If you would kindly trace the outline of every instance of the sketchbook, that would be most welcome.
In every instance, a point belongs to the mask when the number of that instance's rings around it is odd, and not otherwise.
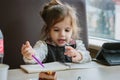
[[[20,65],[20,68],[27,72],[28,73],[36,73],[44,71],[57,71],[64,70],[73,69],[86,68],[91,68],[99,66],[98,65],[94,63],[96,62],[90,62],[82,64],[84,63],[80,64],[81,63],[67,63],[55,62],[51,62],[49,63],[45,63],[44,65],[45,67],[44,68],[39,65],[39,64],[25,65]]]

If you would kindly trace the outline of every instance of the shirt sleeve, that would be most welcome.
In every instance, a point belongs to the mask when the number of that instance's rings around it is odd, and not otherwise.
[[[91,59],[90,52],[86,49],[84,43],[83,45],[83,41],[79,40],[76,40],[76,49],[82,56],[82,60],[78,63],[85,63],[91,61]]]
[[[43,62],[43,61],[46,57],[48,53],[47,45],[45,41],[38,40],[40,41],[37,41],[33,48],[35,53],[35,57],[41,61]],[[24,57],[23,58],[26,63],[36,63],[36,61],[34,59],[30,60],[29,60]]]

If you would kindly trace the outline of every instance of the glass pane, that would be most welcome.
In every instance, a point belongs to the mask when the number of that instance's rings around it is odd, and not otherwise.
[[[120,28],[117,26],[120,25],[120,23],[120,22],[117,21],[120,21],[120,4],[119,5],[117,1],[120,1],[120,0],[86,0],[86,6],[87,18],[88,34],[89,36],[102,38],[116,40],[120,40]]]

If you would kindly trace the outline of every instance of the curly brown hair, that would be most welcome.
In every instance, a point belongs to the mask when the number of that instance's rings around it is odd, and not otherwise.
[[[79,38],[79,34],[78,21],[76,12],[75,8],[67,4],[63,4],[60,2],[58,2],[56,0],[52,1],[44,6],[42,13],[41,11],[40,14],[42,17],[45,23],[44,27],[43,25],[41,32],[42,30],[41,35],[42,33],[41,38],[41,39],[46,40],[47,39],[50,32],[51,27],[55,25],[57,23],[62,21],[63,20],[65,19],[63,18],[70,17],[71,19],[71,23],[73,31],[72,36],[73,39],[78,39]]]

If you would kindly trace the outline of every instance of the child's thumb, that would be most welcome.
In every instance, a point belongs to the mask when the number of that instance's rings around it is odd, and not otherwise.
[[[31,47],[30,42],[28,41],[26,41],[26,45],[27,47]]]

